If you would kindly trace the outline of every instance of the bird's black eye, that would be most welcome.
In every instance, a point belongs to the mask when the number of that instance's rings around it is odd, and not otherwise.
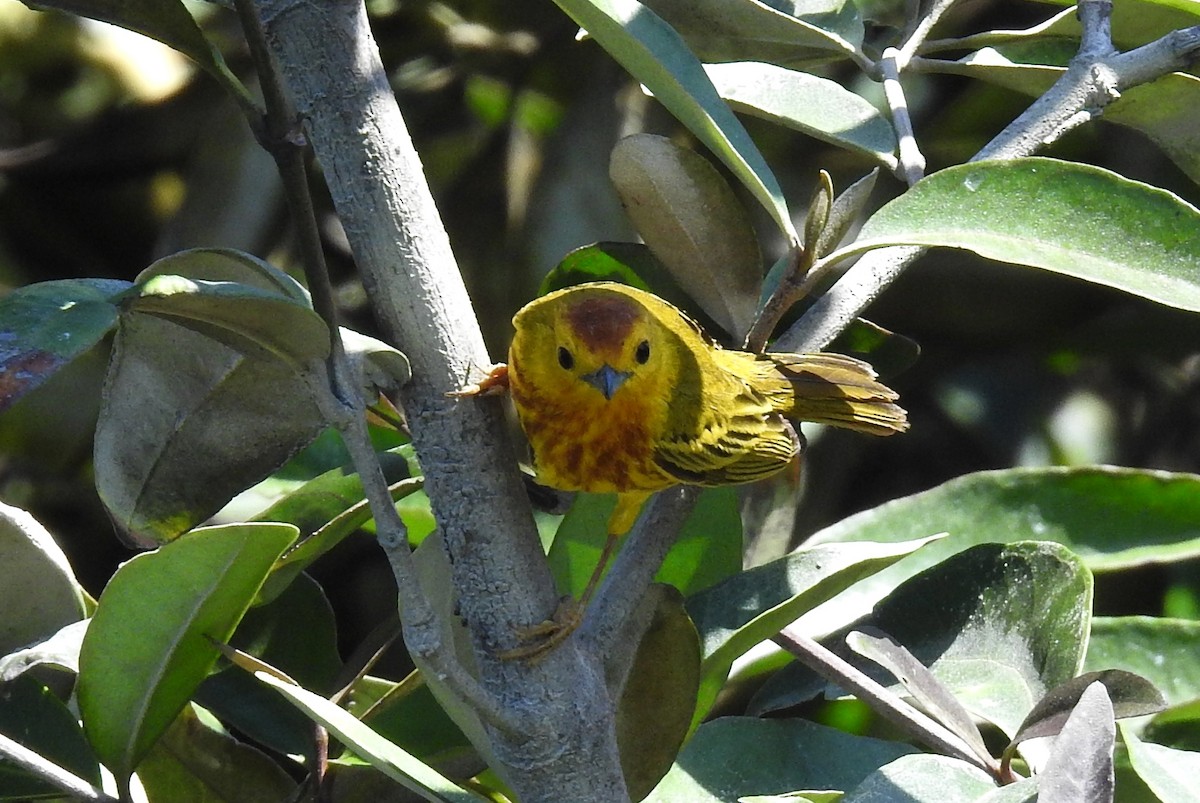
[[[574,364],[574,360],[569,350],[560,346],[557,351],[557,357],[559,365],[565,370],[569,370],[573,368]]]
[[[640,364],[644,364],[648,361],[650,354],[650,345],[647,340],[643,340],[638,345],[635,351],[635,360]]]

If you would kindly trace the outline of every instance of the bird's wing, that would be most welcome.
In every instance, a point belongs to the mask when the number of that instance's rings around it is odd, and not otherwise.
[[[767,399],[744,383],[737,382],[733,393],[721,396],[728,404],[712,403],[696,411],[697,415],[677,416],[655,449],[654,458],[660,468],[681,482],[709,486],[745,483],[769,476],[784,468],[799,451],[802,446],[793,429],[772,409]]]

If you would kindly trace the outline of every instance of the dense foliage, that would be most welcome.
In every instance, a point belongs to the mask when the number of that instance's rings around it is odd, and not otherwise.
[[[811,429],[802,466],[754,486],[704,490],[639,605],[644,627],[609,680],[625,784],[631,798],[659,801],[813,800],[1194,800],[1186,779],[1200,767],[1200,473],[1200,321],[1200,78],[1185,68],[1199,41],[1200,9],[1186,0],[1131,0],[1110,4],[925,4],[823,0],[558,0],[554,3],[367,2],[373,32],[494,356],[503,357],[512,312],[538,293],[597,278],[644,286],[688,310],[723,344],[846,351],[870,360],[900,394],[913,430],[886,441]],[[290,214],[258,97],[251,49],[231,8],[160,0],[52,0],[43,12],[0,0],[0,612],[0,800],[76,795],[157,800],[405,799],[504,800],[523,785],[473,708],[415,669],[401,642],[395,586],[358,473],[315,367],[333,358],[322,301],[337,303],[351,382],[371,400],[370,433],[433,608],[468,672],[492,672],[464,626],[441,537],[396,392],[411,378],[409,360],[384,340],[316,161],[308,166],[316,217]],[[528,483],[549,564],[562,592],[579,594],[600,553],[611,497],[561,497]],[[305,233],[319,233],[334,293],[315,284]],[[170,47],[151,46],[85,16],[139,31]],[[593,799],[591,789],[564,788],[556,799]]]

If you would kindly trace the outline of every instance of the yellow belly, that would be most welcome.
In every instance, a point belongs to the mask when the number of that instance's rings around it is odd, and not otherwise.
[[[609,400],[591,390],[551,402],[523,385],[519,379],[512,384],[513,397],[521,423],[532,448],[538,480],[551,487],[563,490],[601,493],[662,490],[678,482],[660,469],[654,461],[655,443],[651,430],[655,415],[641,400],[619,396]]]

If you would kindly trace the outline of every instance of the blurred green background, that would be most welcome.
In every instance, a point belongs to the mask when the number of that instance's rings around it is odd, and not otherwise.
[[[1200,327],[1194,316],[1081,282],[941,251],[925,256],[867,312],[871,320],[919,342],[923,356],[913,368],[885,379],[899,391],[914,424],[911,433],[882,442],[836,431],[811,436],[795,538],[886,499],[926,489],[969,471],[1020,465],[1108,463],[1195,472],[1200,451]],[[0,0],[0,293],[32,282],[86,276],[131,279],[154,259],[189,246],[239,247],[295,271],[295,248],[272,162],[256,145],[237,109],[212,81],[165,47],[113,28]],[[576,42],[576,27],[549,1],[368,2],[374,31],[495,359],[504,359],[511,314],[533,296],[544,274],[574,247],[602,240],[635,240],[607,178],[607,154],[621,135],[647,129],[688,143],[687,135],[593,42]],[[117,562],[129,557],[96,499],[89,468],[91,436],[107,354],[99,349],[0,417],[0,499],[31,510],[62,542],[85,586],[96,595]],[[906,83],[918,138],[933,170],[966,160],[1028,104],[1026,97],[960,78],[914,75]],[[1200,191],[1144,137],[1099,121],[1068,136],[1045,154],[1087,161],[1200,201]],[[823,167],[841,189],[871,170],[865,159],[759,121],[745,120],[795,209],[802,207]],[[1101,577],[1098,613],[1162,613],[1197,616],[1200,581],[1193,565]],[[392,604],[390,574],[365,535],[320,563],[321,580],[350,621],[378,621]],[[321,228],[347,324],[371,333],[374,325],[344,237],[312,165]],[[947,19],[937,36],[1035,24],[1055,9],[1034,3],[973,2]],[[249,82],[249,60],[233,13],[199,1],[189,5],[236,72]],[[783,247],[755,203],[746,202],[762,233],[767,266]],[[855,74],[833,70],[828,74],[872,98],[880,91]],[[877,204],[900,191],[898,181],[882,177]]]

